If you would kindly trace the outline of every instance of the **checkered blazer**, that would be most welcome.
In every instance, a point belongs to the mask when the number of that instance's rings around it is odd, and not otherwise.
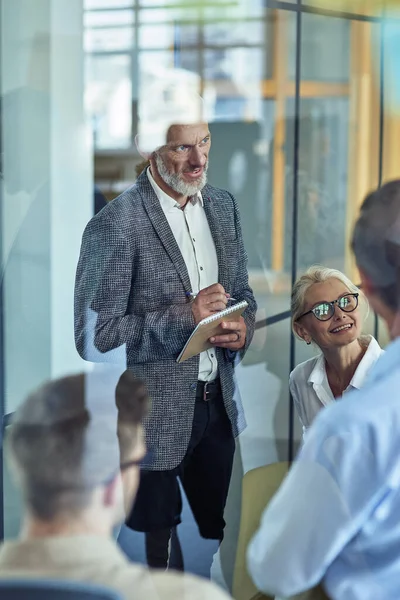
[[[152,409],[145,423],[146,439],[151,457],[145,467],[155,470],[168,470],[178,466],[185,454],[191,433],[199,366],[198,356],[177,365],[176,359],[195,326],[190,304],[185,293],[191,291],[191,284],[184,260],[157,198],[144,172],[132,186],[91,219],[84,232],[75,283],[75,339],[78,352],[85,360],[99,361],[107,353],[125,344],[127,366],[139,377],[146,381],[152,403]],[[247,327],[246,348],[250,342],[254,329],[256,303],[249,284],[238,209],[235,200],[228,192],[206,185],[202,191],[205,210],[217,252],[220,284],[238,300],[247,300],[249,305],[244,314]],[[236,397],[233,375],[235,355],[217,347],[217,357],[224,402],[235,437],[245,427],[243,412]]]

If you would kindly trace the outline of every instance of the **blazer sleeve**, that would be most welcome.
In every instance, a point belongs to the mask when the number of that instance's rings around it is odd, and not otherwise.
[[[180,352],[195,326],[190,303],[174,305],[140,315],[127,312],[128,302],[131,291],[132,273],[134,269],[134,250],[132,246],[112,220],[101,214],[89,221],[83,236],[75,283],[74,312],[75,344],[82,358],[95,361],[102,360],[98,353],[105,354],[125,345],[128,363],[141,363],[174,357]]]
[[[254,334],[257,305],[252,289],[249,284],[248,277],[248,271],[247,266],[248,260],[246,251],[244,245],[240,219],[240,215],[237,203],[233,196],[229,194],[232,200],[234,209],[235,226],[238,245],[238,260],[235,279],[233,289],[233,296],[240,301],[247,300],[248,306],[243,314],[246,325],[246,340],[244,348],[237,353],[230,353],[234,355],[238,354],[242,359],[249,346]]]
[[[300,422],[302,426],[303,434],[303,440],[309,425],[305,412],[303,396],[300,390],[299,381],[298,383],[299,376],[296,371],[292,371],[289,378],[289,388]]]

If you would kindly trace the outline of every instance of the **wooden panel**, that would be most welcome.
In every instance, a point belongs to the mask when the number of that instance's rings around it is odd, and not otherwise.
[[[393,112],[385,113],[384,132],[384,141],[383,164],[383,182],[395,179],[400,179],[400,114]]]
[[[302,81],[300,85],[300,95],[305,98],[324,97],[334,97],[349,96],[349,85],[346,83],[330,83],[322,82]],[[295,95],[295,86],[293,82],[288,88],[288,95]]]
[[[398,0],[303,0],[303,5],[338,12],[344,12],[361,15],[370,16],[374,16],[380,13],[382,9],[386,5],[398,6]]]
[[[368,192],[378,185],[379,155],[379,115],[380,111],[379,90],[379,79],[375,74],[375,65],[379,63],[379,58],[372,54],[372,23],[352,21],[351,26],[351,74],[350,97],[349,134],[348,189],[348,194],[346,228],[346,240],[350,240],[355,221],[358,215],[360,205]],[[359,278],[354,258],[347,242],[345,256],[347,273],[355,282]]]
[[[333,83],[313,81],[302,81],[300,87],[300,93],[303,98],[326,97],[341,97],[348,96],[350,92],[350,86],[346,83]],[[233,84],[231,80],[207,80],[203,82],[205,88],[209,87],[214,89],[219,97],[243,97],[243,91]],[[275,79],[271,79],[260,82],[262,83],[247,84],[246,89],[246,95],[257,95],[261,93],[263,98],[275,100],[278,92],[278,83]],[[295,82],[287,81],[281,79],[279,82],[279,91],[282,97],[295,97]]]
[[[305,98],[326,97],[343,97],[349,95],[350,87],[348,83],[332,83],[313,81],[302,81],[300,85],[300,95]],[[277,91],[277,86],[275,80],[265,80],[262,85],[262,93],[265,98],[275,98]],[[284,93],[285,97],[295,97],[295,82],[287,81],[284,84]]]

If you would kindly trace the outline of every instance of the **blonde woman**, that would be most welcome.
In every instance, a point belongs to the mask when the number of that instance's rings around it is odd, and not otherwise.
[[[302,425],[304,434],[320,410],[341,397],[350,389],[362,386],[369,371],[383,351],[372,336],[362,335],[363,312],[360,308],[360,300],[365,307],[368,303],[361,291],[341,271],[316,265],[309,268],[296,282],[292,291],[291,306],[293,332],[307,344],[313,343],[321,350],[318,355],[298,365],[290,375],[290,390]]]

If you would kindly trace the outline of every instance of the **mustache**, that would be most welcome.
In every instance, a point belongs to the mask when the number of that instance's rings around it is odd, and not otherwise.
[[[190,167],[184,170],[184,172],[193,172],[199,169],[203,169],[204,172],[207,172],[208,168],[208,159],[207,161],[204,165],[200,166]]]

